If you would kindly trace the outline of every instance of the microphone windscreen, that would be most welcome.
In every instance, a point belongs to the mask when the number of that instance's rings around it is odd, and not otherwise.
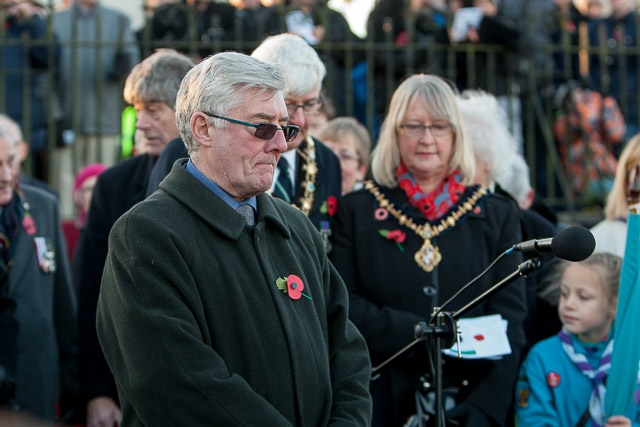
[[[585,260],[594,252],[596,243],[593,234],[586,228],[578,226],[571,226],[559,232],[552,240],[551,245],[552,252],[559,258],[575,262]]]

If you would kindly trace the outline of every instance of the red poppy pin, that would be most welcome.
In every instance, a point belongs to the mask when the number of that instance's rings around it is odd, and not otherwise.
[[[36,231],[37,231],[35,222],[32,217],[29,213],[25,213],[25,215],[22,220],[22,224],[24,229],[28,235],[32,236],[35,235]]]
[[[323,213],[328,213],[329,216],[332,217],[334,216],[337,210],[337,198],[334,196],[329,196],[326,201],[324,201],[320,208],[320,212]]]
[[[288,294],[289,298],[296,300],[303,296],[311,300],[312,298],[308,295],[302,292],[305,286],[301,278],[296,275],[292,274],[286,277],[279,277],[276,281],[277,288],[282,291]]]
[[[401,252],[404,252],[404,247],[400,244],[405,241],[406,237],[406,233],[400,230],[389,230],[383,229],[379,230],[379,234],[387,239],[395,241],[398,248]]]

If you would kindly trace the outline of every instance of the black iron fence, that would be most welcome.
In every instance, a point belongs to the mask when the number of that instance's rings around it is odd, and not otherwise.
[[[593,202],[572,193],[566,171],[562,168],[552,127],[557,108],[557,88],[563,80],[589,76],[590,71],[584,67],[589,56],[600,56],[599,70],[604,90],[608,89],[607,70],[613,56],[619,71],[617,75],[621,95],[620,106],[630,123],[638,123],[637,97],[627,86],[629,81],[640,79],[636,64],[640,50],[633,33],[634,44],[590,46],[574,34],[562,34],[555,41],[533,46],[520,43],[517,53],[502,45],[473,43],[452,45],[434,33],[428,37],[416,37],[416,22],[409,23],[406,40],[399,44],[393,30],[395,24],[389,17],[384,23],[382,33],[372,34],[365,40],[349,37],[337,40],[330,20],[324,20],[327,37],[315,47],[327,65],[328,74],[324,82],[324,90],[339,115],[355,116],[365,124],[375,139],[386,105],[399,81],[408,75],[418,72],[436,73],[448,78],[461,89],[479,87],[513,102],[508,111],[522,142],[522,150],[529,164],[532,184],[542,198],[553,208],[571,213]],[[194,4],[189,6],[180,5],[182,15],[169,19],[168,23],[184,22],[162,38],[154,30],[151,14],[147,16],[145,27],[138,32],[136,44],[143,57],[159,47],[172,47],[198,59],[216,51],[235,50],[250,53],[257,45],[261,36],[247,40],[248,28],[239,13],[230,18],[213,13],[203,24],[203,12]],[[11,69],[4,55],[0,60],[0,99],[4,99],[2,111],[17,100],[7,98],[17,91],[7,86],[8,76],[19,73],[23,76],[21,93],[22,123],[28,141],[33,139],[32,128],[34,102],[42,102],[47,133],[46,146],[48,152],[53,152],[63,141],[56,86],[58,68],[54,66],[42,68],[34,67],[29,57],[29,49],[35,46],[51,48],[57,44],[50,25],[44,38],[33,39],[27,33],[13,38],[0,28],[0,49],[19,48],[24,56],[22,70]],[[47,156],[43,155],[41,162],[47,179],[57,172],[46,168]],[[84,43],[81,39],[71,42],[76,49]],[[29,173],[36,163],[28,162],[24,165]],[[251,28],[253,34],[263,34],[262,28]],[[34,85],[37,84],[36,97],[29,97]],[[284,30],[284,19],[279,19],[279,30]],[[106,47],[104,43],[96,42],[95,49]],[[75,116],[82,122],[82,110]],[[49,49],[49,55],[55,55],[55,49]],[[46,14],[46,19],[50,22],[52,14]],[[572,64],[576,64],[577,71],[572,71]],[[233,19],[233,25],[224,20]]]

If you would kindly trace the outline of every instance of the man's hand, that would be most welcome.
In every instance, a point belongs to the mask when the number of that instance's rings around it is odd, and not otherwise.
[[[615,415],[617,416],[612,416],[607,419],[605,427],[631,427],[631,420],[624,416]]]
[[[119,407],[114,400],[108,397],[98,397],[89,401],[87,405],[87,427],[119,427],[122,415]]]

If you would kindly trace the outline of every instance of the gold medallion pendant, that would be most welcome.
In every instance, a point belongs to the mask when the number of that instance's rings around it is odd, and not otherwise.
[[[472,210],[480,199],[488,193],[486,187],[480,187],[465,201],[456,209],[441,219],[439,223],[434,225],[427,223],[421,225],[417,225],[412,218],[403,213],[388,199],[384,195],[376,185],[370,181],[366,181],[365,187],[375,198],[381,208],[389,212],[389,214],[396,218],[401,226],[405,226],[410,229],[423,240],[422,247],[414,254],[414,259],[418,266],[427,272],[431,272],[440,264],[442,257],[438,247],[434,245],[431,239],[438,236],[447,229],[455,226],[458,220]]]
[[[427,272],[431,272],[440,262],[442,258],[438,247],[433,245],[430,239],[425,239],[423,244],[419,251],[415,253],[414,258],[416,262],[423,270]]]

